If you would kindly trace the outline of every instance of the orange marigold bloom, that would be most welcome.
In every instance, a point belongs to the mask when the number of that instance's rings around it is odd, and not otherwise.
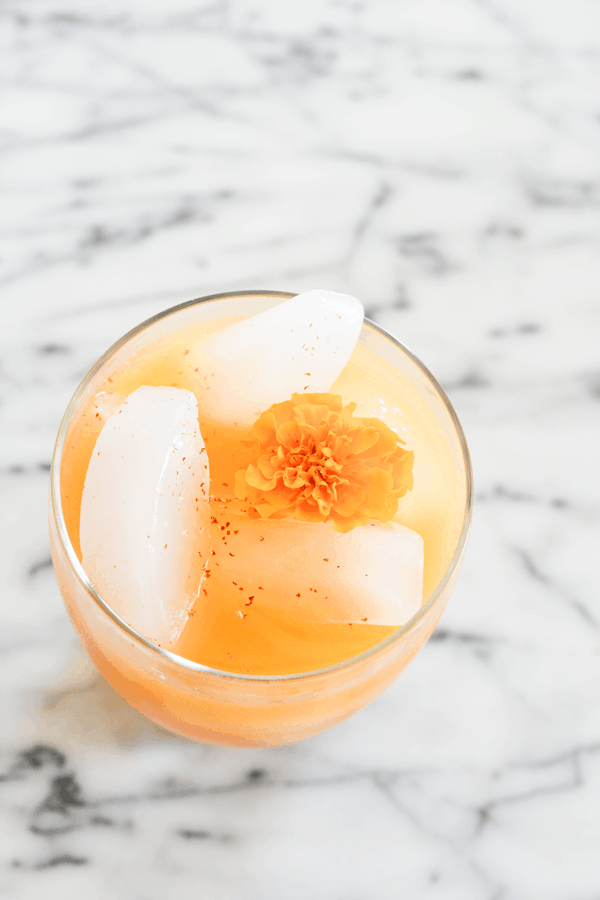
[[[325,393],[293,394],[291,400],[273,405],[258,418],[251,431],[257,445],[257,460],[236,473],[236,498],[250,502],[249,512],[253,517],[274,518],[290,517],[311,522],[332,522],[335,531],[346,532],[375,518],[383,523],[390,521],[397,511],[398,501],[413,485],[412,469],[414,453],[402,448],[398,436],[378,418],[354,418],[355,402],[343,407],[341,396]]]

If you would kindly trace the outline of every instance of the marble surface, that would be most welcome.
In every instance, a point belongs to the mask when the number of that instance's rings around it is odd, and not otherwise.
[[[0,11],[1,57],[5,80],[0,117],[1,326],[0,331],[0,515],[2,519],[0,619],[0,897],[140,900],[417,900],[593,900],[600,896],[600,606],[597,571],[600,512],[598,489],[600,281],[600,4],[595,0],[144,0],[5,0]],[[438,375],[463,421],[473,453],[478,495],[474,528],[461,580],[436,634],[398,681],[365,711],[325,734],[283,749],[242,751],[201,746],[168,736],[126,706],[94,671],[82,653],[64,611],[49,560],[45,507],[53,439],[64,407],[85,370],[114,339],[158,310],[202,294],[248,287],[299,291],[316,286],[357,294],[377,321],[397,334]]]

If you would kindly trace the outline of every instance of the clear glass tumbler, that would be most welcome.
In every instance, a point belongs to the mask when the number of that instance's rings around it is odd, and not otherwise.
[[[388,363],[419,392],[426,401],[450,447],[460,478],[463,515],[454,551],[445,572],[416,615],[384,641],[360,655],[324,669],[294,675],[254,676],[221,671],[190,661],[152,643],[119,617],[93,587],[82,567],[68,533],[61,496],[61,479],[67,436],[80,411],[112,371],[149,344],[186,327],[224,317],[253,315],[294,295],[288,293],[251,291],[208,296],[167,310],[139,325],[110,348],[83,379],[67,408],[59,430],[52,463],[49,519],[52,554],[58,583],[68,611],[84,647],[101,673],[123,698],[147,717],[176,733],[207,743],[248,747],[277,745],[305,738],[346,719],[380,694],[398,675],[427,640],[445,608],[457,578],[469,530],[472,510],[472,476],[469,455],[463,431],[448,398],[428,370],[399,341],[366,319],[360,342]]]

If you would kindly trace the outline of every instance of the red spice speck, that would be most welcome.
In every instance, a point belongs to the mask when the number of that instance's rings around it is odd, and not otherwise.
[[[329,559],[330,558],[323,558],[323,561],[327,561],[328,563]]]
[[[260,536],[260,541],[264,541],[264,537],[262,536]]]
[[[299,592],[298,594],[297,592],[296,597],[300,598],[301,594]]]
[[[368,621],[368,618],[366,617],[364,618],[362,618],[361,621],[366,622]]]
[[[230,552],[229,555],[232,557],[234,557],[234,554]]]

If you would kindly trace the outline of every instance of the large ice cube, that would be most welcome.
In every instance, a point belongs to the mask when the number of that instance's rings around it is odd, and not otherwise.
[[[210,549],[210,518],[208,461],[198,422],[196,398],[191,392],[177,388],[143,386],[134,391],[108,419],[97,440],[87,472],[81,506],[80,535],[83,567],[100,594],[119,615],[139,632],[164,646],[176,640],[187,619],[187,613],[198,595]]]
[[[197,384],[201,419],[205,417],[224,425],[251,426],[261,413],[274,403],[289,399],[293,393],[328,391],[348,361],[359,335],[364,316],[362,304],[355,298],[345,294],[319,290],[311,290],[209,336],[191,348],[185,359]]]
[[[334,531],[330,523],[310,523],[287,519],[250,519],[236,515],[229,504],[213,504],[213,531],[212,556],[209,571],[211,592],[229,599],[238,599],[241,615],[250,614],[253,610],[283,612],[288,619],[311,623],[344,623],[400,626],[416,613],[423,601],[423,540],[419,534],[395,522],[385,525],[374,522],[343,534]]]

